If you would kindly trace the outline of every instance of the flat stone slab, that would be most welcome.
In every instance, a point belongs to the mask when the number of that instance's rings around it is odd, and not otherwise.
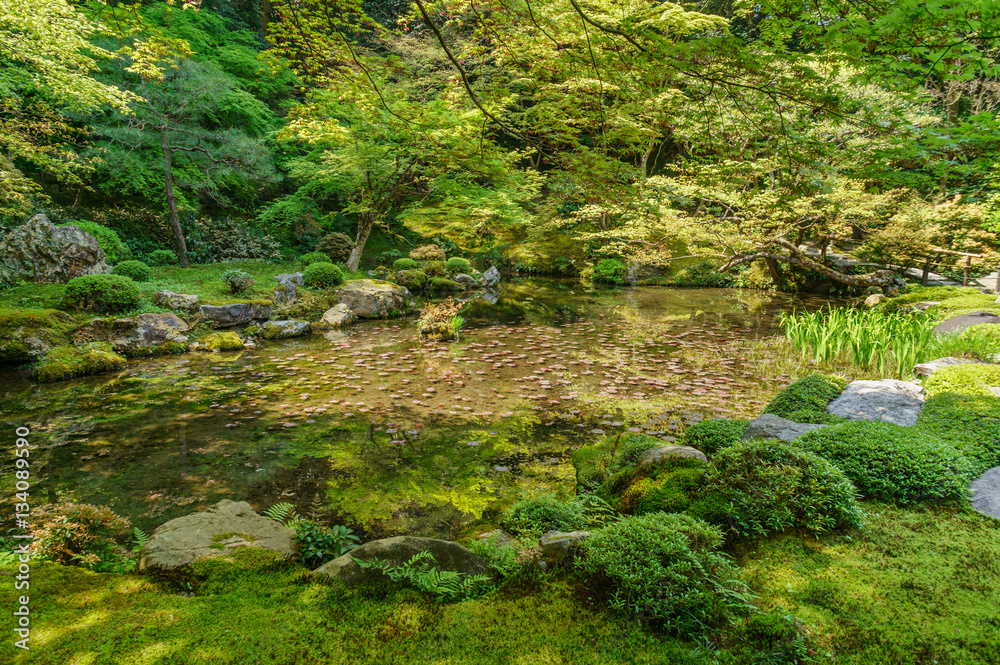
[[[972,326],[985,323],[994,324],[1000,324],[1000,316],[985,312],[976,312],[972,313],[959,315],[948,319],[937,325],[933,330],[934,334],[958,333]]]
[[[307,334],[310,330],[310,323],[306,321],[290,320],[284,320],[276,321],[272,320],[264,323],[261,329],[261,336],[266,339],[283,339],[301,336]]]
[[[637,466],[640,467],[655,464],[669,458],[695,458],[707,463],[707,456],[701,451],[693,447],[681,445],[662,445],[647,450],[640,456]]]
[[[903,426],[914,426],[924,403],[922,389],[918,384],[892,379],[884,379],[875,381],[855,381],[849,384],[839,397],[832,401],[827,407],[827,413],[853,420],[879,420]]]
[[[808,432],[827,426],[823,424],[809,424],[799,423],[771,414],[763,414],[749,423],[742,437],[744,441],[755,438],[791,441]]]
[[[971,498],[973,508],[984,515],[1000,519],[1000,467],[995,467],[986,471],[981,477],[970,484]]]
[[[429,550],[434,557],[436,566],[441,569],[467,574],[481,574],[487,571],[487,563],[482,559],[458,543],[437,539],[407,536],[400,536],[391,538],[370,541],[313,571],[311,576],[340,582],[350,585],[359,584],[376,579],[383,574],[379,571],[362,569],[354,560],[372,561],[376,559],[389,562],[392,566],[401,566],[418,553]]]
[[[921,376],[928,377],[937,371],[950,366],[964,364],[970,364],[981,363],[981,361],[952,357],[945,357],[916,365],[913,370],[914,374]]]

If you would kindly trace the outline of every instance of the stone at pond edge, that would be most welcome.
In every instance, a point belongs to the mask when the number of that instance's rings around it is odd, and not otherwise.
[[[58,310],[7,310],[0,312],[0,365],[15,365],[34,361],[42,357],[52,348],[69,344],[69,333],[76,327],[71,316]]]
[[[791,441],[806,433],[827,426],[822,424],[805,424],[782,418],[773,414],[763,414],[749,423],[742,437],[744,441],[755,438],[768,439],[775,439],[785,441]]]
[[[109,341],[115,352],[131,357],[146,357],[186,352],[189,346],[186,333],[190,330],[187,323],[172,313],[146,313],[130,318],[108,319],[96,319],[74,332],[74,338],[80,341]]]
[[[301,336],[307,334],[310,330],[310,323],[305,321],[291,320],[283,320],[279,321],[267,321],[261,328],[261,336],[265,339],[283,339]]]
[[[938,335],[946,333],[958,333],[972,326],[985,323],[994,324],[1000,323],[1000,317],[990,313],[982,312],[976,312],[974,313],[964,314],[949,318],[936,326],[933,330],[933,333]]]
[[[11,283],[23,280],[40,283],[64,283],[77,276],[110,273],[110,269],[104,261],[105,256],[96,239],[76,226],[55,226],[44,214],[37,214],[20,227],[13,230],[0,245],[0,283]]]
[[[205,305],[199,306],[199,313],[207,321],[218,327],[229,327],[255,321],[263,321],[271,318],[271,305],[262,303],[235,303],[219,306]]]
[[[343,304],[359,318],[386,318],[410,313],[414,306],[414,301],[408,289],[395,284],[367,279],[349,281],[337,288],[336,293],[338,304]]]
[[[484,287],[493,288],[497,286],[501,279],[501,275],[499,271],[495,266],[491,266],[483,275],[481,282]]]
[[[649,465],[655,464],[669,458],[696,458],[708,464],[707,456],[701,451],[693,447],[680,445],[663,445],[649,449],[642,453],[637,463],[638,468]]]
[[[201,558],[221,556],[239,547],[257,547],[267,549],[289,558],[296,555],[297,549],[294,532],[278,522],[258,515],[248,503],[224,500],[205,511],[171,520],[156,529],[142,548],[139,557],[139,571],[176,569]]]
[[[973,363],[981,363],[981,361],[962,358],[950,357],[945,357],[915,365],[913,369],[914,374],[921,376],[928,377],[937,371],[949,366]]]
[[[472,290],[477,289],[479,285],[475,278],[470,275],[461,273],[452,276],[452,280],[458,283],[466,290]]]
[[[378,578],[383,574],[376,570],[364,570],[354,562],[355,558],[365,561],[381,560],[386,561],[395,566],[401,566],[418,553],[428,550],[435,557],[435,564],[439,569],[468,574],[481,574],[487,572],[487,565],[485,561],[458,543],[437,539],[407,536],[400,536],[391,538],[371,541],[328,563],[313,571],[312,576],[340,582],[351,585],[367,582]]]
[[[923,407],[922,387],[914,383],[890,379],[874,381],[855,381],[849,384],[838,398],[830,402],[826,409],[828,413],[852,420],[879,420],[903,426],[914,426]]]
[[[44,383],[65,380],[81,376],[86,376],[121,370],[127,367],[127,362],[124,357],[113,352],[110,344],[106,342],[93,342],[82,347],[68,346],[53,348],[37,366],[37,376],[39,381]]]
[[[979,478],[973,481],[970,485],[972,506],[977,511],[988,516],[1000,519],[1000,467],[995,467],[988,470]]]
[[[339,304],[325,311],[319,322],[312,324],[313,331],[321,331],[339,328],[350,324],[357,318],[352,310],[351,310],[344,304]]]
[[[196,307],[199,299],[197,295],[179,293],[167,290],[156,291],[154,298],[154,302],[159,306],[177,310],[191,310]]]
[[[590,537],[590,533],[586,531],[561,532],[553,530],[543,534],[539,541],[538,549],[541,553],[542,558],[553,563],[557,563],[569,557],[580,541]]]
[[[864,306],[867,308],[871,308],[876,306],[887,297],[882,294],[872,294],[867,297],[864,302]]]
[[[198,340],[198,349],[205,351],[216,352],[235,351],[242,350],[245,346],[243,342],[235,332],[228,331],[209,334],[203,337]]]

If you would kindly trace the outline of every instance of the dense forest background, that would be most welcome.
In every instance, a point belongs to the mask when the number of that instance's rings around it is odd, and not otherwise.
[[[682,262],[705,261],[732,269],[743,286],[792,285],[818,272],[841,282],[851,276],[804,256],[798,247],[853,239],[859,254],[881,264],[919,265],[932,247],[985,254],[984,267],[996,267],[995,232],[1000,225],[1000,68],[1000,8],[988,0],[797,0],[666,2],[643,0],[470,0],[407,3],[400,0],[207,0],[200,4],[29,1],[0,3],[0,221],[9,229],[42,210],[59,223],[87,220],[117,231],[132,258],[174,248],[182,263],[285,258],[312,251],[326,233],[344,232],[356,240],[348,268],[387,262],[424,237],[512,270],[614,277],[654,275]]]

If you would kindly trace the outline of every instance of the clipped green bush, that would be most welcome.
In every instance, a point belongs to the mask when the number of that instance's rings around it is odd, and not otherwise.
[[[752,440],[734,445],[716,454],[705,477],[704,486],[707,494],[715,494],[715,500],[723,509],[724,515],[715,515],[731,533],[741,538],[750,538],[802,527],[818,535],[836,529],[859,527],[862,521],[854,487],[841,471],[828,461],[813,453],[790,446],[786,442],[773,440]]]
[[[122,275],[97,274],[80,276],[70,279],[66,286],[64,297],[64,306],[70,308],[92,310],[104,313],[119,313],[138,306],[141,296],[138,286],[132,279]]]
[[[150,267],[141,261],[133,260],[128,260],[119,263],[114,266],[112,270],[112,274],[121,275],[128,277],[137,282],[144,282],[148,281],[150,274]]]
[[[332,262],[330,257],[324,253],[316,251],[305,254],[300,257],[299,260],[302,265],[308,266],[317,263],[330,263]]]
[[[344,282],[344,275],[342,270],[334,264],[327,262],[320,262],[309,265],[303,272],[303,282],[306,287],[324,289],[336,286]]]
[[[712,419],[693,424],[685,430],[679,442],[682,445],[691,446],[710,456],[718,451],[740,442],[750,420]]]
[[[76,226],[97,240],[99,248],[104,251],[106,263],[115,264],[132,258],[131,250],[124,243],[116,231],[93,221],[78,221],[65,224],[61,226]]]
[[[229,269],[222,273],[221,278],[228,286],[231,293],[235,295],[246,292],[254,285],[254,280],[251,274],[244,271],[233,269]]]
[[[586,528],[588,523],[587,517],[583,506],[577,502],[560,500],[550,494],[542,497],[520,500],[507,510],[502,521],[502,525],[516,535],[532,538],[537,538],[549,530],[570,531]]]
[[[613,606],[662,630],[682,636],[698,635],[708,628],[717,627],[751,611],[749,590],[739,577],[738,568],[724,555],[718,552],[724,537],[718,528],[690,516],[681,514],[652,513],[645,515],[627,517],[595,532],[580,544],[583,556],[576,563],[582,572],[592,577],[594,588],[609,589]]]
[[[970,464],[952,445],[927,433],[885,422],[864,420],[841,423],[807,433],[794,441],[795,446],[817,454],[833,463],[855,486],[863,497],[906,504],[930,500],[960,499],[966,496],[971,473]]]
[[[593,267],[592,274],[593,282],[609,284],[623,284],[626,272],[626,267],[623,261],[619,259],[606,258],[598,261]]]
[[[471,263],[466,259],[458,257],[454,257],[446,261],[445,266],[447,273],[452,274],[464,273],[467,274],[471,273],[473,269]]]
[[[802,378],[791,384],[771,400],[763,412],[802,423],[827,424],[844,420],[825,412],[827,405],[839,396],[847,385],[847,381],[840,377],[814,374]]]
[[[1000,387],[1000,365],[971,363],[945,367],[935,372],[924,381],[924,388],[928,398],[947,393],[972,396],[997,397],[989,388],[994,387]]]
[[[335,232],[324,236],[317,245],[316,252],[326,255],[331,262],[346,262],[348,259],[354,246],[354,241],[347,235],[343,233]]]
[[[147,264],[151,266],[172,266],[178,264],[178,259],[176,253],[171,250],[159,249],[150,253],[147,257]]]
[[[395,271],[416,270],[419,268],[419,264],[414,259],[408,258],[401,258],[393,261],[393,268]]]
[[[977,475],[994,466],[1000,466],[1000,398],[950,393],[942,393],[927,399],[918,417],[917,429],[937,437],[953,445],[972,465],[972,472]]]

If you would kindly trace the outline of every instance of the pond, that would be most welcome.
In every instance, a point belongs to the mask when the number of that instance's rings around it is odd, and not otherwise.
[[[183,355],[131,362],[125,373],[40,385],[14,370],[0,374],[0,409],[7,430],[26,425],[32,430],[33,505],[64,499],[106,505],[148,531],[167,520],[199,510],[225,498],[249,501],[259,512],[282,500],[296,504],[299,513],[350,526],[371,538],[400,533],[454,537],[472,520],[495,515],[500,507],[523,495],[573,490],[572,451],[612,433],[644,432],[672,442],[689,423],[712,417],[754,417],[790,377],[762,376],[739,355],[739,342],[776,334],[778,312],[822,307],[827,299],[746,290],[644,288],[590,289],[574,281],[527,279],[504,283],[494,304],[480,298],[466,308],[467,325],[457,343],[424,342],[418,337],[414,319],[361,322],[344,331],[268,343],[236,353]]]

